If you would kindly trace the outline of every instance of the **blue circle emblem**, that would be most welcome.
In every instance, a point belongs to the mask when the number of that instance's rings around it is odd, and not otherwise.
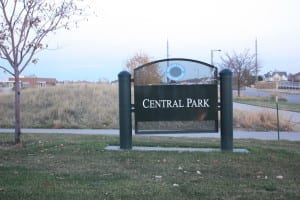
[[[166,71],[167,73],[167,77],[172,80],[177,81],[183,78],[185,74],[185,70],[183,66],[177,63],[176,63],[169,65]]]

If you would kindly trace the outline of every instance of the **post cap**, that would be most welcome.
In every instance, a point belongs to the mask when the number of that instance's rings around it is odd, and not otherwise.
[[[224,69],[218,74],[223,75],[232,75],[232,71],[230,69],[226,68]]]
[[[128,70],[124,70],[122,71],[117,75],[120,77],[124,77],[129,76],[130,77],[131,76],[130,72],[126,71]]]

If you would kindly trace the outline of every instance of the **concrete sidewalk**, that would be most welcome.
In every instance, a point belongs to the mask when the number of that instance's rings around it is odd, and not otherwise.
[[[22,133],[26,134],[31,133],[54,134],[73,134],[96,135],[119,135],[119,129],[30,129],[22,129]],[[233,135],[234,139],[247,139],[270,140],[278,140],[278,133],[273,131],[269,132],[264,132],[244,131],[234,130]],[[186,133],[172,134],[138,134],[138,136],[145,136],[149,137],[153,136],[170,137],[177,137],[200,138],[220,138],[220,133]],[[300,141],[300,132],[279,132],[280,140],[296,141]],[[14,129],[0,129],[0,133],[14,133]],[[133,135],[135,135],[133,130]]]

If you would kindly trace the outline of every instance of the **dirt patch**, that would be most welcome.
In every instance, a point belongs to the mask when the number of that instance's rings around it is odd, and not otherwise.
[[[18,149],[22,149],[26,146],[22,143],[20,143],[16,144],[7,142],[8,143],[1,143],[0,145],[0,149],[3,150]]]

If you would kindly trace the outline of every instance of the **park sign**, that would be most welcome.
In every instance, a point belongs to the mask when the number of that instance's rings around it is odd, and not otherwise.
[[[135,133],[164,133],[168,132],[172,133],[179,132],[218,132],[218,116],[220,116],[220,132],[221,150],[233,152],[233,112],[232,89],[232,72],[228,69],[223,69],[217,78],[217,69],[213,66],[203,62],[189,59],[179,59],[175,58],[155,61],[141,66],[135,69],[133,74],[134,86],[134,103],[132,103],[132,81],[131,74],[127,71],[123,71],[118,74],[119,90],[119,114],[120,136],[120,149],[132,149],[132,111],[135,115]],[[218,99],[218,87],[220,95]]]
[[[203,120],[214,120],[217,114],[217,96],[215,92],[210,92],[217,89],[217,85],[164,85],[162,86],[137,86],[135,89],[136,102],[135,107],[136,111],[134,116],[140,121],[172,121]]]
[[[141,66],[134,70],[134,102],[135,124],[135,133],[177,132],[218,132],[218,102],[217,69],[209,64],[199,61],[188,59],[173,58],[155,61]]]

